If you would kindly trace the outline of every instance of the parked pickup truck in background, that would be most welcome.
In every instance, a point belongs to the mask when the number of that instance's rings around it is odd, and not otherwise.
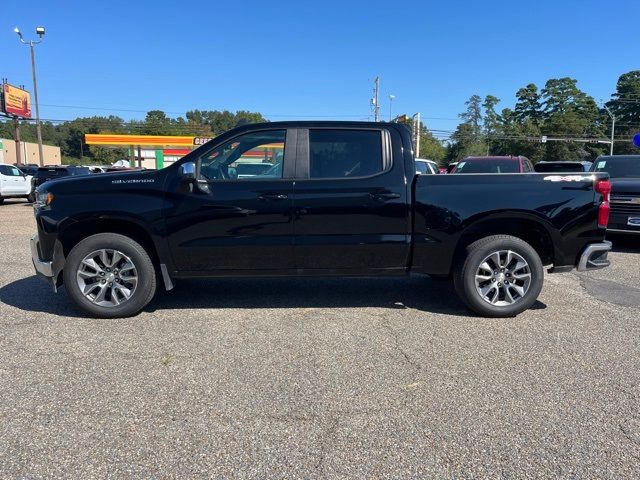
[[[70,176],[83,175],[89,175],[91,172],[88,167],[77,166],[55,165],[57,166],[40,167],[33,179],[33,185],[35,189],[40,185],[48,181]]]
[[[592,172],[607,172],[611,178],[611,219],[608,228],[608,232],[626,234],[640,234],[640,155],[615,155],[613,156],[601,156],[597,158],[592,167]]]
[[[193,277],[331,275],[345,276],[404,275],[413,272],[452,278],[460,298],[473,310],[483,316],[513,316],[532,306],[543,287],[543,265],[551,272],[605,268],[611,244],[603,240],[608,217],[608,173],[552,175],[531,174],[469,175],[416,175],[410,131],[402,125],[390,123],[338,122],[278,122],[243,126],[223,134],[163,170],[106,174],[61,179],[39,186],[35,210],[38,232],[31,240],[33,262],[38,274],[47,278],[55,290],[63,283],[71,300],[85,312],[98,317],[128,316],[140,312],[155,294],[157,277],[168,291],[178,279]],[[241,179],[230,172],[257,152],[272,166],[259,174]]]

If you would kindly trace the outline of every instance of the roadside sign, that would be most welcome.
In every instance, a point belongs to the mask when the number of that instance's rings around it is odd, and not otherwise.
[[[547,136],[545,135],[541,137],[541,143],[547,143]]]
[[[1,108],[6,114],[25,118],[32,118],[31,110],[30,95],[28,91],[18,88],[6,83],[2,84],[2,101]]]
[[[638,148],[640,148],[640,132],[638,133],[636,133],[633,137],[633,145],[637,147]]]

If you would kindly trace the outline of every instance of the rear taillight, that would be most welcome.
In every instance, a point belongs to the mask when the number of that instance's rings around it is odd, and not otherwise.
[[[603,198],[602,202],[599,207],[598,218],[598,227],[606,228],[608,224],[610,212],[610,203],[611,184],[609,180],[597,180],[595,186],[595,192],[602,194]]]

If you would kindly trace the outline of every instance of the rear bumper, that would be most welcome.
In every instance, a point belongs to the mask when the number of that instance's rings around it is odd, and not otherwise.
[[[593,243],[586,246],[580,256],[577,267],[576,267],[578,271],[585,271],[604,268],[610,265],[610,261],[608,259],[608,253],[612,247],[612,242],[607,241],[597,243]]]

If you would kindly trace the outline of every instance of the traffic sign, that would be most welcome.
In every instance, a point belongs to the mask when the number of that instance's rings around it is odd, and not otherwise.
[[[633,136],[633,140],[632,141],[634,146],[635,146],[638,148],[640,148],[640,132],[638,133],[637,133]]]

